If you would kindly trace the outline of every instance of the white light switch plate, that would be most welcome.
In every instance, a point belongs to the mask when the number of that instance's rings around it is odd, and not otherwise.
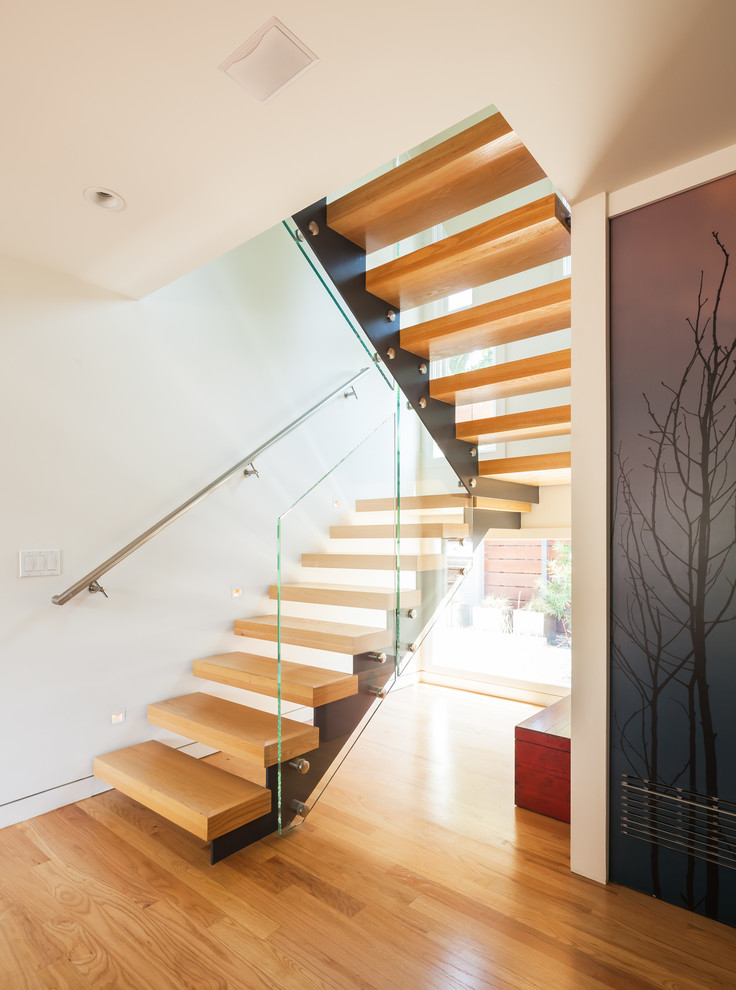
[[[60,575],[60,549],[47,549],[45,550],[19,550],[19,572],[21,578]]]

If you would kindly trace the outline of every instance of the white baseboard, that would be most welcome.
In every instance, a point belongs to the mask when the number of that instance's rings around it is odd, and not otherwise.
[[[535,685],[531,684],[527,687],[522,687],[517,684],[506,684],[499,681],[495,682],[469,679],[435,671],[421,671],[421,681],[424,683],[496,697],[545,707],[566,696],[570,693],[568,689],[542,685]]]
[[[0,829],[22,822],[92,796],[110,788],[107,784],[91,776],[76,781],[56,786],[45,791],[14,800],[0,808]]]

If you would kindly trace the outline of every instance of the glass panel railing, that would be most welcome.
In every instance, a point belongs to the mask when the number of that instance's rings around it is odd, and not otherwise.
[[[349,444],[333,464],[317,476],[277,519],[277,578],[273,596],[276,600],[278,676],[277,703],[279,729],[276,777],[279,831],[283,832],[302,822],[371,718],[396,677],[398,585],[400,578],[396,564],[399,546],[397,501],[398,419],[394,410],[356,443]]]
[[[334,304],[342,319],[347,325],[371,361],[375,361],[377,369],[389,387],[394,388],[394,380],[383,365],[376,360],[375,349],[359,322],[346,304],[335,284],[315,254],[304,239],[293,219],[283,220],[283,225],[305,262],[312,270]]]
[[[459,590],[469,580],[473,565],[474,510],[472,497],[462,488],[433,439],[411,406],[405,403],[400,415],[399,510],[399,528],[401,544],[401,562],[408,568],[413,566],[415,594],[411,599],[399,589],[399,672],[402,676],[421,667],[427,660],[423,648],[429,648],[429,634],[440,617],[454,609]]]

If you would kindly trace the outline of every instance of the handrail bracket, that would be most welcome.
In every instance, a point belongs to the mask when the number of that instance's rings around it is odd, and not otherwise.
[[[94,593],[101,592],[105,598],[109,597],[106,592],[103,586],[102,587],[96,579],[89,585],[88,589],[90,593]]]

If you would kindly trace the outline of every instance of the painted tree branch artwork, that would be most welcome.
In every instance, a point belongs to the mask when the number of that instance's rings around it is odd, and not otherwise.
[[[722,756],[722,698],[714,704],[714,690],[723,691],[728,642],[736,642],[736,336],[732,319],[722,320],[725,296],[736,291],[728,246],[717,230],[712,232],[699,282],[693,284],[691,310],[677,329],[679,368],[663,360],[667,374],[638,394],[641,428],[634,443],[614,434],[612,473],[612,530],[613,592],[611,622],[611,657],[613,696],[611,731],[619,774],[638,780],[649,798],[637,812],[628,811],[625,795],[620,816],[632,835],[647,836],[650,893],[671,898],[674,887],[682,906],[718,918],[721,906],[723,869],[736,869],[736,818],[731,830],[727,801],[721,808],[718,796],[736,800],[736,794],[723,794],[718,766]]]

